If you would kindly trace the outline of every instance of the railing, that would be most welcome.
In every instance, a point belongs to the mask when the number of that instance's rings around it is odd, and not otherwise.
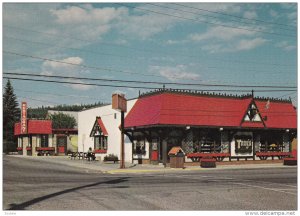
[[[218,161],[223,161],[225,157],[230,157],[230,153],[189,153],[188,155],[187,153],[187,158],[189,158],[194,162],[199,162],[202,157],[209,157],[214,158]]]

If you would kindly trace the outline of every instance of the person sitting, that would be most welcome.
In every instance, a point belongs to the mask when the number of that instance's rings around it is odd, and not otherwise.
[[[95,156],[94,156],[91,146],[88,151],[87,156],[88,161],[95,160]]]

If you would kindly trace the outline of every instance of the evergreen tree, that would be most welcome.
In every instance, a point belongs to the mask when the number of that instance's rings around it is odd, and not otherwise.
[[[14,93],[13,87],[12,86],[10,80],[8,80],[4,89],[3,100],[3,145],[4,143],[3,150],[6,152],[13,150],[15,150],[16,144],[14,141],[14,125],[20,118],[20,111],[16,96]]]
[[[76,125],[76,121],[74,117],[69,115],[65,114],[58,112],[60,113],[50,115],[50,119],[52,120],[52,127],[56,129],[63,129],[61,128],[67,129],[65,128],[71,129],[75,127]]]

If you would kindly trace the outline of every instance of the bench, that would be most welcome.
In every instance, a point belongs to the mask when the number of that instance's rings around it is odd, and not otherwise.
[[[225,157],[230,157],[230,154],[228,153],[189,153],[188,155],[187,153],[187,158],[189,158],[194,162],[200,162],[200,159],[204,157],[208,157],[215,158],[217,162],[223,161]]]
[[[272,160],[274,160],[274,157],[278,157],[279,161],[280,160],[291,155],[291,153],[289,152],[256,152],[256,156],[260,158],[260,160],[267,160],[268,157],[272,157]]]
[[[70,157],[71,161],[72,159],[76,160],[74,159],[78,156],[78,152],[71,152]]]
[[[88,160],[89,161],[95,161],[96,158],[95,153],[84,153],[84,159]]]

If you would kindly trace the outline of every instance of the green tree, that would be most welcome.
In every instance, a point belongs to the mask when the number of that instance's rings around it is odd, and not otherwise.
[[[3,103],[3,140],[3,151],[6,152],[10,151],[14,151],[17,145],[15,141],[14,134],[14,125],[20,118],[20,111],[16,95],[14,94],[14,90],[11,84],[10,80],[8,80],[5,87],[4,86]]]
[[[52,127],[55,129],[60,129],[65,128],[70,129],[75,127],[76,126],[76,122],[75,118],[69,115],[58,112],[60,113],[54,114],[53,114],[49,116],[52,121]]]

